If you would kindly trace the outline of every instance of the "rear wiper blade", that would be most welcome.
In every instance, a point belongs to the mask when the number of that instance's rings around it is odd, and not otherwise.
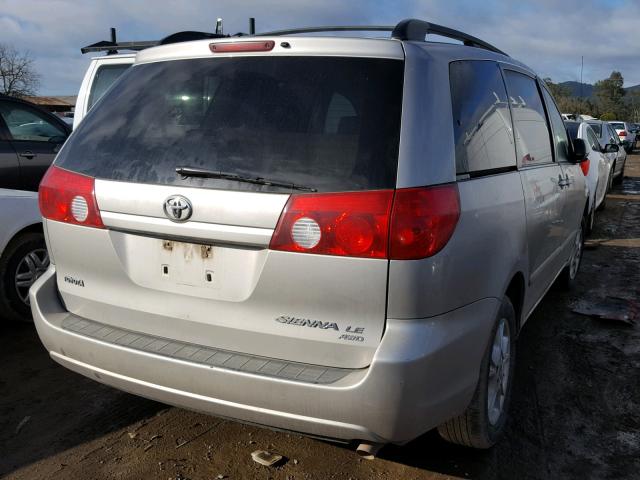
[[[180,166],[175,169],[176,173],[186,178],[189,177],[216,178],[241,182],[254,184],[287,188],[304,191],[315,192],[318,190],[317,189],[304,185],[300,185],[290,182],[268,179],[261,177],[248,177],[228,172],[195,168],[184,166]]]

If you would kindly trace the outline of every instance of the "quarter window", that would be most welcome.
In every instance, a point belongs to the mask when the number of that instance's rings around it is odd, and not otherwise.
[[[505,76],[515,131],[517,157],[520,165],[526,166],[553,162],[549,132],[542,101],[535,81],[527,76],[507,69]]]
[[[104,65],[99,67],[94,77],[90,92],[87,110],[91,108],[104,94],[109,88],[132,64],[120,64],[118,65]]]
[[[487,61],[457,61],[450,64],[450,76],[457,173],[461,174],[515,167],[512,129],[506,92],[499,68],[496,63]]]
[[[599,142],[591,128],[592,127],[587,127],[587,133],[588,141],[590,145],[592,150],[596,151],[600,151]]]
[[[542,87],[543,94],[546,104],[549,117],[551,122],[552,130],[552,134],[556,157],[556,161],[563,162],[569,162],[569,142],[565,126],[560,113],[557,108],[553,99],[546,89]]]

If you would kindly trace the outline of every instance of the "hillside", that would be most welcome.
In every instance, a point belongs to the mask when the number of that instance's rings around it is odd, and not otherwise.
[[[581,86],[580,82],[572,81],[568,81],[558,84],[567,88],[571,91],[571,96],[580,97],[581,95]],[[594,85],[583,83],[582,86],[582,96],[586,98],[592,97],[594,93]],[[640,84],[625,88],[628,94],[634,91],[640,91]]]

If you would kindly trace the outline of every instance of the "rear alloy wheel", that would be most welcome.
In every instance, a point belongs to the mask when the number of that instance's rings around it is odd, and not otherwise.
[[[33,283],[47,270],[50,262],[42,233],[31,232],[20,235],[12,240],[3,253],[0,263],[0,316],[15,321],[31,321],[31,314],[29,296],[29,290]]]
[[[559,278],[559,284],[563,289],[568,290],[572,288],[575,282],[581,263],[584,247],[584,242],[586,227],[586,219],[583,218],[580,228],[576,234],[574,240],[572,252],[567,265],[562,272]]]
[[[479,380],[472,401],[463,414],[448,421],[437,428],[441,437],[449,442],[479,449],[488,449],[497,442],[504,432],[507,419],[515,368],[515,343],[516,321],[514,308],[509,298],[505,297],[502,303],[492,330],[491,336],[481,364]]]

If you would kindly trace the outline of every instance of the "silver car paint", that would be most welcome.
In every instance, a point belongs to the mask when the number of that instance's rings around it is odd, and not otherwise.
[[[580,167],[553,164],[548,168],[529,169],[475,179],[458,179],[462,216],[446,249],[430,259],[404,262],[273,252],[264,247],[277,218],[277,206],[285,203],[286,195],[261,195],[260,207],[251,212],[252,193],[233,194],[235,206],[209,207],[232,192],[186,192],[182,189],[96,181],[97,200],[110,231],[46,221],[56,265],[31,289],[31,303],[39,335],[55,360],[78,372],[119,388],[163,401],[211,413],[322,436],[403,443],[463,411],[471,399],[478,379],[479,367],[501,298],[512,280],[521,276],[525,287],[523,322],[567,262],[587,197]],[[344,55],[401,58],[406,51],[405,78],[397,188],[456,182],[452,124],[449,83],[448,62],[458,59],[492,60],[530,71],[510,58],[475,48],[383,40],[299,38],[286,38],[305,55]],[[133,331],[260,356],[349,369],[354,372],[331,386],[312,385],[202,365],[134,350],[67,331],[60,326],[70,314]],[[173,258],[165,242],[202,242],[211,238],[213,256],[196,261],[195,273],[205,268],[225,274],[218,287],[195,284],[193,280],[162,283],[161,267]],[[274,322],[279,315],[297,316],[350,326],[364,326],[365,340],[357,343],[342,341],[333,332]],[[167,193],[198,197],[194,208],[202,225],[173,224],[159,214]],[[207,41],[149,49],[138,54],[138,63],[209,55]],[[556,191],[558,175],[570,175],[573,185],[565,197]],[[183,245],[176,248],[186,260],[198,252]],[[84,288],[66,281],[64,276],[83,279]],[[272,54],[291,55],[277,46]]]
[[[477,371],[499,303],[496,299],[484,299],[462,308],[424,321],[388,319],[384,337],[369,368],[354,370],[350,375],[331,385],[318,385],[272,378],[184,361],[138,351],[65,331],[60,326],[69,315],[56,293],[56,270],[53,266],[30,291],[35,324],[41,339],[54,360],[71,369],[100,382],[163,402],[212,414],[320,436],[347,440],[364,439],[372,441],[404,443],[463,411],[471,398],[477,381]]]

